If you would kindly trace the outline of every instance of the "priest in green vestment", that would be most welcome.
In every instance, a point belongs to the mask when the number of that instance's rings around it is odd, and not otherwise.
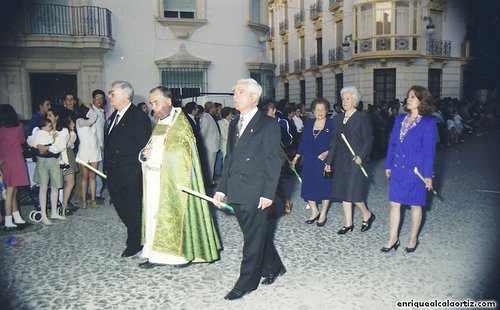
[[[150,102],[158,122],[147,145],[141,152],[139,156],[143,169],[143,244],[142,257],[149,259],[138,266],[145,268],[150,268],[161,264],[174,265],[181,265],[189,263],[212,262],[219,259],[221,244],[207,201],[180,191],[176,185],[180,185],[201,193],[205,194],[202,171],[196,145],[196,141],[190,124],[181,109],[172,106],[172,96],[169,90],[162,86],[150,90]]]

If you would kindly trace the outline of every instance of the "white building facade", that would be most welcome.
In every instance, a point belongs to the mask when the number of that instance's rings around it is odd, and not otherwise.
[[[462,98],[464,68],[469,60],[466,36],[466,13],[463,1],[425,0],[269,0],[269,16],[270,34],[268,38],[269,57],[277,66],[276,99],[285,98],[292,102],[303,103],[308,107],[314,98],[325,97],[332,103],[340,103],[339,93],[343,86],[355,86],[361,91],[364,104],[379,104],[405,98],[407,90],[413,85],[421,85],[428,88],[436,98],[449,97]]]
[[[258,0],[235,1],[231,0],[147,0],[143,1],[125,0],[44,0],[40,1],[23,1],[12,9],[12,29],[5,31],[0,42],[0,102],[12,104],[22,119],[29,119],[40,100],[48,97],[56,104],[61,104],[65,93],[74,92],[82,102],[90,103],[92,90],[97,89],[107,90],[114,80],[126,80],[135,87],[134,103],[147,101],[149,89],[162,84],[171,89],[178,98],[209,94],[230,94],[233,84],[237,79],[253,77],[263,85],[265,97],[273,97],[275,66],[267,60],[268,1]],[[228,96],[224,105],[232,105],[232,99]]]

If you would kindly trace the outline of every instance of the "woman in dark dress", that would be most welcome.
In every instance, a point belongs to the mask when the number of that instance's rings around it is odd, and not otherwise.
[[[390,139],[385,167],[385,173],[390,182],[389,200],[390,216],[390,233],[388,242],[380,251],[388,252],[399,247],[398,229],[400,225],[400,211],[401,205],[409,205],[411,209],[411,229],[406,252],[414,252],[418,244],[418,232],[420,228],[422,216],[422,208],[426,203],[427,189],[432,188],[432,180],[437,130],[435,118],[430,115],[434,112],[433,98],[429,91],[421,86],[412,86],[408,91],[405,109],[410,113],[400,115],[396,118]],[[415,168],[424,176],[425,183],[416,175]]]
[[[295,165],[300,157],[302,157],[302,182],[301,197],[306,200],[311,208],[311,216],[305,223],[312,224],[318,219],[317,226],[323,227],[327,219],[327,214],[333,183],[331,178],[323,178],[324,168],[325,164],[324,160],[327,158],[329,142],[331,138],[333,130],[332,120],[327,117],[330,105],[326,99],[321,98],[313,100],[311,106],[315,119],[306,120],[301,141],[298,148],[297,153],[292,162]],[[317,201],[321,201],[322,207],[321,214],[317,206]]]
[[[361,231],[364,232],[371,228],[372,223],[375,219],[375,215],[369,211],[365,203],[368,192],[368,180],[362,172],[359,165],[363,163],[369,155],[372,145],[372,131],[370,117],[365,111],[357,111],[357,107],[361,97],[360,93],[356,88],[352,87],[344,87],[341,91],[342,105],[345,112],[338,114],[333,117],[333,134],[330,144],[328,157],[326,161],[325,171],[333,173],[333,197],[342,201],[345,219],[345,224],[338,232],[338,234],[343,234],[353,230],[353,203],[362,212],[362,222]],[[356,155],[354,158],[341,135],[343,133],[353,149]]]

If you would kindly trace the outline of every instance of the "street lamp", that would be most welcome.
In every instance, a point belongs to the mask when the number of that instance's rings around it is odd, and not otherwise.
[[[432,35],[435,29],[435,25],[434,25],[431,17],[429,16],[424,16],[423,19],[424,21],[428,21],[428,24],[426,25],[427,33],[430,35]]]
[[[344,53],[347,53],[349,50],[350,45],[349,41],[352,41],[352,34],[345,36],[344,42],[342,44],[342,48]]]

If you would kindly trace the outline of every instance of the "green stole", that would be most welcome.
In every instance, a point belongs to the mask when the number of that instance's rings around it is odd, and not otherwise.
[[[156,216],[156,224],[154,237],[153,250],[159,252],[184,257],[187,261],[200,262],[212,262],[219,259],[219,251],[222,246],[216,230],[207,201],[183,192],[175,186],[178,184],[198,192],[205,194],[203,176],[193,131],[186,117],[180,110],[172,109],[172,113],[180,113],[174,116],[174,120],[172,125],[157,124],[154,129],[152,135],[165,135],[160,182],[161,181],[159,207]],[[143,184],[146,189],[148,181],[144,172],[143,175]],[[144,194],[144,206],[146,206],[147,198]]]

